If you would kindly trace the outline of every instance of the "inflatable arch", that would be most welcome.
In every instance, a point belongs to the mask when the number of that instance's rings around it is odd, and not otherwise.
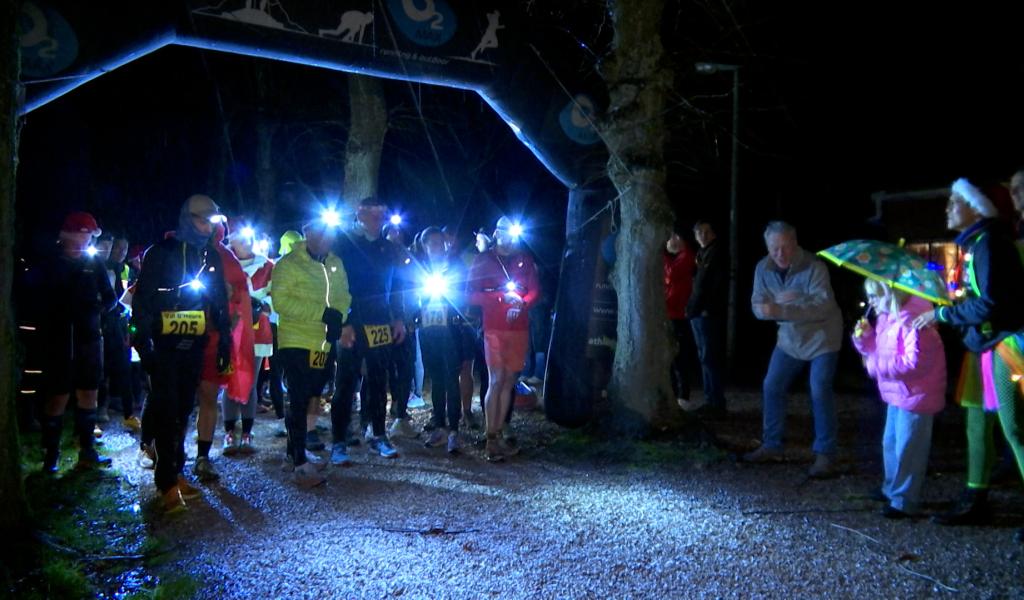
[[[615,295],[607,281],[611,232],[609,202],[616,193],[605,175],[607,152],[592,122],[607,104],[607,91],[578,42],[538,31],[512,0],[339,0],[330,2],[302,0],[187,0],[178,2],[123,0],[26,0],[19,21],[24,96],[23,115],[109,71],[171,44],[285,61],[335,70],[472,90],[491,106],[528,148],[568,189],[567,230],[545,386],[545,410],[551,420],[569,427],[586,424],[607,383],[615,341]]]

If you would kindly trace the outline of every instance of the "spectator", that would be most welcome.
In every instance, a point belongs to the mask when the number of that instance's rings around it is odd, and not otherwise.
[[[842,325],[840,310],[835,300],[826,266],[798,245],[796,229],[783,221],[770,222],[763,235],[769,254],[756,266],[751,308],[758,319],[778,322],[778,338],[763,385],[763,437],[761,446],[742,457],[747,462],[779,462],[783,456],[783,437],[787,392],[793,381],[806,365],[810,364],[810,384],[815,433],[813,448],[816,458],[809,472],[810,477],[827,477],[834,473],[837,422],[832,385],[841,343]]]
[[[721,416],[726,412],[726,406],[721,371],[723,364],[723,349],[728,288],[728,257],[711,224],[706,221],[698,221],[694,226],[694,235],[700,247],[696,259],[696,273],[691,294],[686,309],[697,350],[698,358],[701,364],[704,398],[712,415]],[[683,408],[691,410],[701,407],[691,405]]]
[[[689,369],[693,356],[693,341],[690,327],[686,320],[687,316],[686,308],[691,296],[696,266],[694,253],[678,231],[673,231],[666,243],[663,255],[665,291],[667,314],[677,347],[670,371],[673,388],[679,406],[684,409],[690,409],[690,398]]]

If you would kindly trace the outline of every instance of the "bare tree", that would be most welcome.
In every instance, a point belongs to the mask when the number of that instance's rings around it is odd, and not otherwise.
[[[673,81],[671,70],[666,66],[660,32],[664,0],[615,0],[608,2],[614,28],[611,56],[600,66],[611,98],[603,133],[611,155],[607,171],[620,196],[621,229],[617,240],[615,271],[612,280],[618,296],[617,344],[609,392],[612,403],[611,427],[616,432],[630,436],[645,435],[654,423],[667,425],[672,414],[670,400],[673,396],[669,379],[670,351],[672,347],[665,324],[667,319],[663,290],[662,247],[668,236],[673,217],[665,189],[666,176],[665,159],[666,129],[663,116]]]
[[[15,32],[19,7],[19,2],[3,2],[0,11],[0,39],[3,43],[0,53],[0,149],[0,531],[10,531],[24,526],[27,509],[21,477],[15,386],[16,350],[12,301],[12,281],[14,265],[13,248],[15,237],[15,188],[18,138],[17,97],[19,74],[18,39]]]
[[[376,78],[353,74],[348,77],[350,103],[350,124],[344,169],[343,199],[352,209],[363,198],[377,195],[379,170],[384,139],[388,125],[387,110],[382,85]]]

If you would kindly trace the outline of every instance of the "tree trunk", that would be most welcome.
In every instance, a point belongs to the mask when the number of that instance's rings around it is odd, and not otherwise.
[[[15,32],[19,2],[4,2],[0,11],[0,75],[0,183],[0,531],[8,532],[24,526],[27,510],[21,476],[15,388],[16,350],[12,298],[15,228],[15,179],[17,162],[18,128],[17,106],[19,71],[18,39]]]
[[[613,432],[632,437],[647,435],[652,427],[662,429],[669,426],[678,411],[673,409],[669,367],[674,346],[668,334],[663,277],[663,247],[670,231],[672,217],[665,191],[666,172],[664,154],[666,131],[663,116],[667,93],[672,83],[672,72],[664,65],[660,31],[664,0],[614,0],[609,2],[614,26],[613,52],[610,59],[600,66],[609,88],[610,102],[604,134],[610,150],[609,176],[620,195],[621,228],[617,239],[617,256],[612,280],[618,296],[617,344],[610,387],[612,413],[607,424]]]
[[[353,74],[348,77],[350,103],[350,127],[347,141],[342,199],[353,210],[363,198],[376,196],[378,192],[378,178],[384,138],[388,127],[386,104],[381,84],[376,78]]]
[[[257,146],[256,151],[256,179],[258,198],[258,216],[267,227],[273,226],[276,210],[276,190],[277,176],[273,154],[273,139],[279,124],[269,116],[271,85],[268,65],[258,64],[256,70],[257,97],[259,102],[256,117]]]

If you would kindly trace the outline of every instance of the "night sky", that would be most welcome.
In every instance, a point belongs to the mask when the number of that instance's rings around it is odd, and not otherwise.
[[[763,253],[759,234],[766,220],[784,217],[799,226],[805,247],[817,249],[848,238],[878,232],[866,223],[873,212],[870,192],[942,187],[961,175],[988,182],[1003,179],[1024,162],[1020,145],[1022,54],[1017,42],[1020,17],[1013,8],[939,8],[932,4],[894,8],[885,3],[670,3],[663,23],[669,60],[678,77],[666,123],[672,133],[668,154],[670,194],[679,222],[687,227],[697,217],[710,217],[724,227],[729,187],[731,80],[728,74],[697,75],[691,65],[700,60],[741,64],[740,182],[741,256],[745,273]],[[26,234],[34,231],[36,244],[47,245],[67,209],[93,210],[107,229],[126,229],[134,242],[147,242],[173,226],[178,205],[190,193],[206,190],[230,212],[255,218],[255,124],[258,110],[278,125],[273,147],[279,201],[273,233],[295,226],[312,203],[338,195],[348,115],[345,75],[294,65],[182,48],[167,48],[113,72],[28,115],[21,136],[18,201],[22,250],[29,254]],[[474,93],[386,81],[390,121],[380,178],[382,197],[405,213],[416,229],[432,224],[458,225],[465,241],[474,228],[491,225],[502,212],[526,215],[543,261],[556,266],[563,234],[566,191],[515,138],[509,129]],[[607,50],[610,30],[593,12],[550,11],[550,19],[570,18],[563,26],[600,56]],[[258,99],[256,79],[269,81],[270,97]],[[440,169],[429,150],[424,125],[438,150]],[[422,100],[424,120],[414,110],[412,94]]]

